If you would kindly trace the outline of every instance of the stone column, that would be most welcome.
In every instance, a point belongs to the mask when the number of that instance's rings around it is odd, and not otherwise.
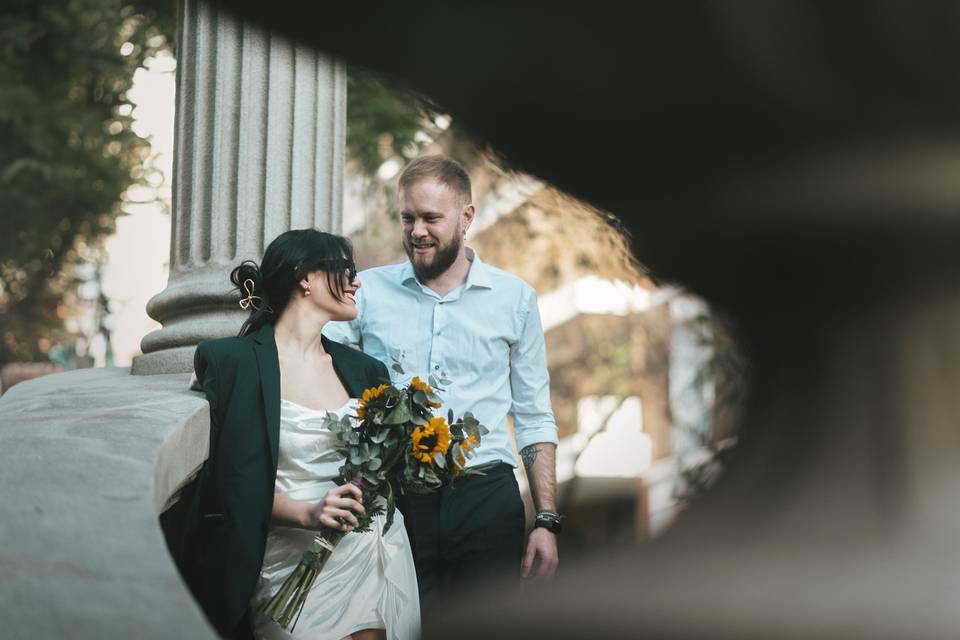
[[[259,260],[268,242],[288,229],[311,227],[339,233],[341,226],[342,184],[345,137],[346,76],[344,63],[238,18],[218,5],[202,0],[181,0],[178,26],[176,127],[170,274],[167,288],[152,298],[146,307],[149,315],[164,326],[141,340],[142,355],[134,359],[133,374],[173,373],[192,370],[193,349],[200,340],[236,334],[246,314],[240,310],[228,277],[231,269],[243,259]]]

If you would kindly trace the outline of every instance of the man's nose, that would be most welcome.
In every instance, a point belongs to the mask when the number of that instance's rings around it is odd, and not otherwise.
[[[416,237],[422,237],[427,235],[426,225],[421,219],[416,219],[413,224],[411,234]]]

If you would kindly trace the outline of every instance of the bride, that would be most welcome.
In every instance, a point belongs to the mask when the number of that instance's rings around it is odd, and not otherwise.
[[[324,415],[353,413],[362,390],[390,380],[384,365],[368,355],[320,336],[326,322],[356,318],[355,291],[360,287],[347,239],[307,228],[285,232],[268,245],[260,266],[248,260],[233,270],[231,280],[241,293],[241,306],[251,312],[237,337],[200,342],[195,355],[196,380],[211,405],[210,456],[196,479],[183,489],[180,500],[161,517],[168,543],[187,584],[216,629],[227,638],[301,638],[313,640],[412,638],[419,634],[419,604],[414,566],[401,514],[385,534],[383,516],[377,516],[370,532],[349,534],[343,538],[317,578],[291,635],[259,611],[298,563],[320,526],[350,530],[358,523],[354,514],[363,512],[360,489],[350,483],[339,487],[332,481],[344,459],[334,450],[335,437],[321,426]]]

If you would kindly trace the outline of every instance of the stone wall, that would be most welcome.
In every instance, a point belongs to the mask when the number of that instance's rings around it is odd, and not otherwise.
[[[126,368],[79,370],[20,383],[0,399],[0,479],[4,497],[0,502],[0,617],[4,619],[3,638],[64,638],[211,639],[216,637],[181,580],[165,544],[156,516],[177,488],[207,457],[209,428],[209,406],[199,393],[187,391],[189,375],[131,376]]]

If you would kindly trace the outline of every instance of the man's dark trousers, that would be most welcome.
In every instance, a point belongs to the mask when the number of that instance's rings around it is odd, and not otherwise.
[[[454,484],[430,495],[405,494],[399,501],[415,561],[422,607],[427,606],[440,595],[448,595],[496,577],[513,576],[519,584],[520,566],[524,549],[524,508],[512,467],[505,463],[498,463],[491,467],[484,466],[484,475],[461,477]]]

